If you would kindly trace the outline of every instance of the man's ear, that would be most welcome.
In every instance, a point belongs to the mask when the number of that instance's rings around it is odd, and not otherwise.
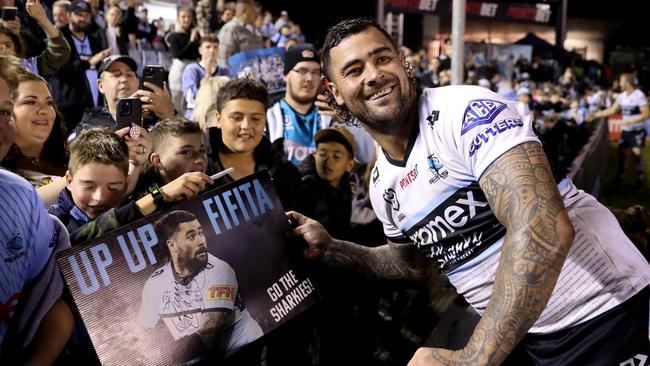
[[[215,113],[215,126],[220,129],[222,128],[222,123],[220,119],[221,118],[221,114],[217,111]]]
[[[97,85],[99,93],[104,94],[103,87],[103,82],[101,78],[98,78],[97,81]]]
[[[334,97],[337,104],[340,105],[344,105],[344,102],[338,90],[333,82],[328,80],[325,84],[329,89]]]

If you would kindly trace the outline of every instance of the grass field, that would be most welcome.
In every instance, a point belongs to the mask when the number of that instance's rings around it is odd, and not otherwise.
[[[617,143],[610,143],[607,166],[607,170],[604,188],[599,199],[600,202],[611,208],[624,209],[634,204],[640,204],[650,208],[650,146],[645,147],[643,150],[644,161],[646,174],[646,180],[644,186],[639,189],[634,186],[635,179],[633,166],[629,166],[626,171],[622,184],[618,187],[613,184],[616,172],[617,147]]]

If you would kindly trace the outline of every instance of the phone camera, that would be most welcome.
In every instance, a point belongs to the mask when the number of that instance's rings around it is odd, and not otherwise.
[[[131,114],[131,104],[127,102],[128,103],[120,103],[119,105],[119,109],[118,111],[121,116],[126,116]]]

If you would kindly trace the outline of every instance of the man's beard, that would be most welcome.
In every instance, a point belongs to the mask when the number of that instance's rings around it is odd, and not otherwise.
[[[405,123],[407,117],[411,111],[416,94],[415,87],[411,84],[409,84],[407,93],[401,92],[399,96],[400,103],[390,115],[386,113],[379,115],[374,114],[368,107],[357,113],[350,111],[350,112],[371,130],[384,134],[388,134],[392,133],[402,125]]]
[[[288,86],[287,86],[290,96],[293,100],[300,104],[305,105],[312,104],[314,103],[316,99],[317,93],[316,93],[312,96],[304,96],[294,92],[293,89]]]
[[[69,22],[70,27],[73,32],[78,32],[76,33],[85,32],[90,28],[90,23],[79,23]]]

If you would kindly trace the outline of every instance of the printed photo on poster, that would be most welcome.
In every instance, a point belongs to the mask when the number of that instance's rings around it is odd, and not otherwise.
[[[288,221],[267,172],[263,171],[216,189],[130,224],[80,246],[72,248],[56,257],[102,365],[190,364],[208,355],[228,357],[313,305],[319,296],[310,278],[301,272],[283,235],[288,226]]]
[[[271,48],[266,48],[242,52],[232,55],[228,60],[232,78],[244,78],[253,79],[262,83],[267,87],[269,94],[273,94],[283,92],[286,86],[284,80],[284,58],[285,50],[281,47],[275,47]]]

